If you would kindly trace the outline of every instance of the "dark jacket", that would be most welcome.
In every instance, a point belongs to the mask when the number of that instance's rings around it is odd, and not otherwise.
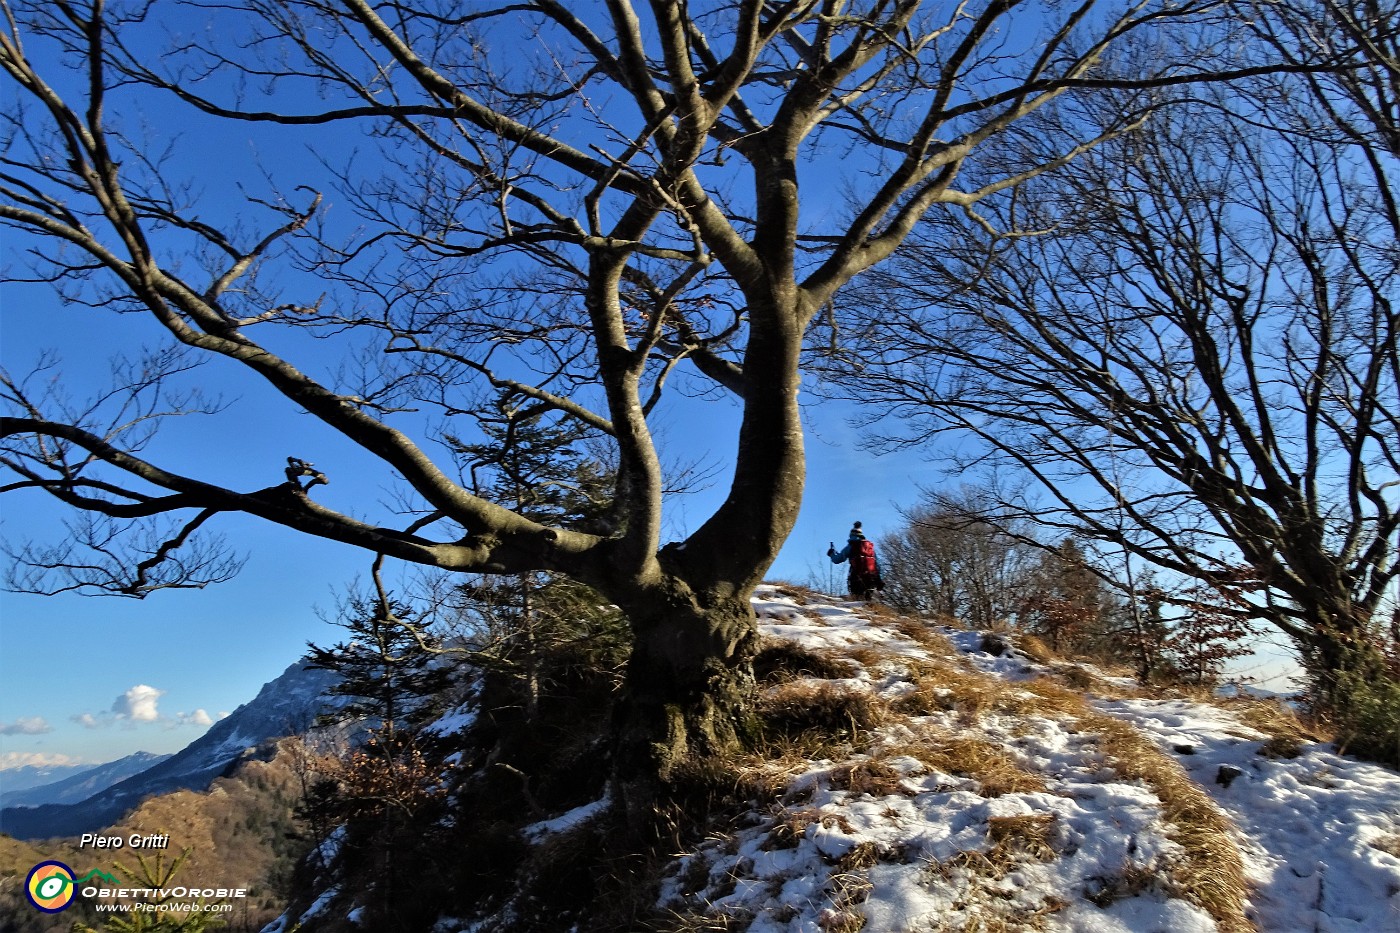
[[[833,549],[828,549],[828,555],[836,565],[845,562],[857,552],[860,544],[866,540],[865,536],[862,532],[853,530],[845,547],[839,553]]]

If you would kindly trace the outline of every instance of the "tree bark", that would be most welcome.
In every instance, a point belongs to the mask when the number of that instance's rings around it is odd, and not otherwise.
[[[673,576],[623,609],[632,621],[635,641],[629,662],[624,695],[615,712],[613,727],[613,787],[632,832],[654,839],[675,828],[667,820],[672,791],[688,765],[705,758],[730,753],[741,744],[751,712],[754,684],[751,662],[757,645],[756,620],[747,594],[709,600]]]

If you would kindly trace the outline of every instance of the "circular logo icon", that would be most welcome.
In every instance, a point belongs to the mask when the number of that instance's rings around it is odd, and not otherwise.
[[[66,864],[56,861],[46,861],[35,865],[27,875],[25,888],[27,897],[31,904],[40,911],[48,913],[59,913],[71,905],[75,894],[74,874]]]

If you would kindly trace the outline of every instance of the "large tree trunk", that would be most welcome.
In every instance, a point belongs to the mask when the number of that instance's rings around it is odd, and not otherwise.
[[[627,672],[625,695],[615,714],[613,786],[633,832],[655,839],[678,833],[673,793],[688,764],[735,750],[741,743],[755,693],[751,662],[756,649],[756,622],[747,592],[708,600],[677,581],[673,581],[640,605],[624,607],[632,621],[635,640]]]
[[[606,581],[601,590],[611,593],[631,621],[634,638],[624,698],[615,721],[614,785],[634,830],[670,835],[677,828],[666,824],[681,790],[688,766],[732,751],[742,740],[754,695],[751,661],[756,650],[757,630],[750,597],[796,522],[805,480],[805,457],[798,397],[802,330],[795,296],[750,303],[752,330],[743,367],[744,407],[734,478],[726,500],[710,519],[682,544],[668,545],[634,576]]]

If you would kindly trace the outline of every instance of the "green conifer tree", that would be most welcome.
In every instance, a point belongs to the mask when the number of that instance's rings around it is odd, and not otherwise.
[[[613,511],[618,473],[586,450],[589,432],[576,423],[551,417],[537,407],[517,407],[507,396],[498,401],[493,417],[480,419],[484,440],[471,444],[449,437],[465,471],[471,475],[475,494],[509,508],[541,524],[568,530],[605,534],[615,531],[620,523]],[[477,660],[512,676],[522,689],[526,718],[535,719],[548,668],[557,667],[570,648],[585,646],[616,656],[624,638],[620,615],[587,587],[548,572],[532,571],[510,577],[485,577],[459,588],[465,613],[483,630]]]
[[[350,637],[327,648],[308,642],[306,668],[337,671],[342,678],[329,692],[346,700],[336,711],[323,715],[322,723],[365,719],[392,744],[398,729],[428,722],[439,710],[438,698],[451,683],[451,670],[439,660],[444,646],[436,636],[414,625],[412,609],[398,602],[382,587],[375,564],[376,595],[352,594],[342,604],[339,623]]]

